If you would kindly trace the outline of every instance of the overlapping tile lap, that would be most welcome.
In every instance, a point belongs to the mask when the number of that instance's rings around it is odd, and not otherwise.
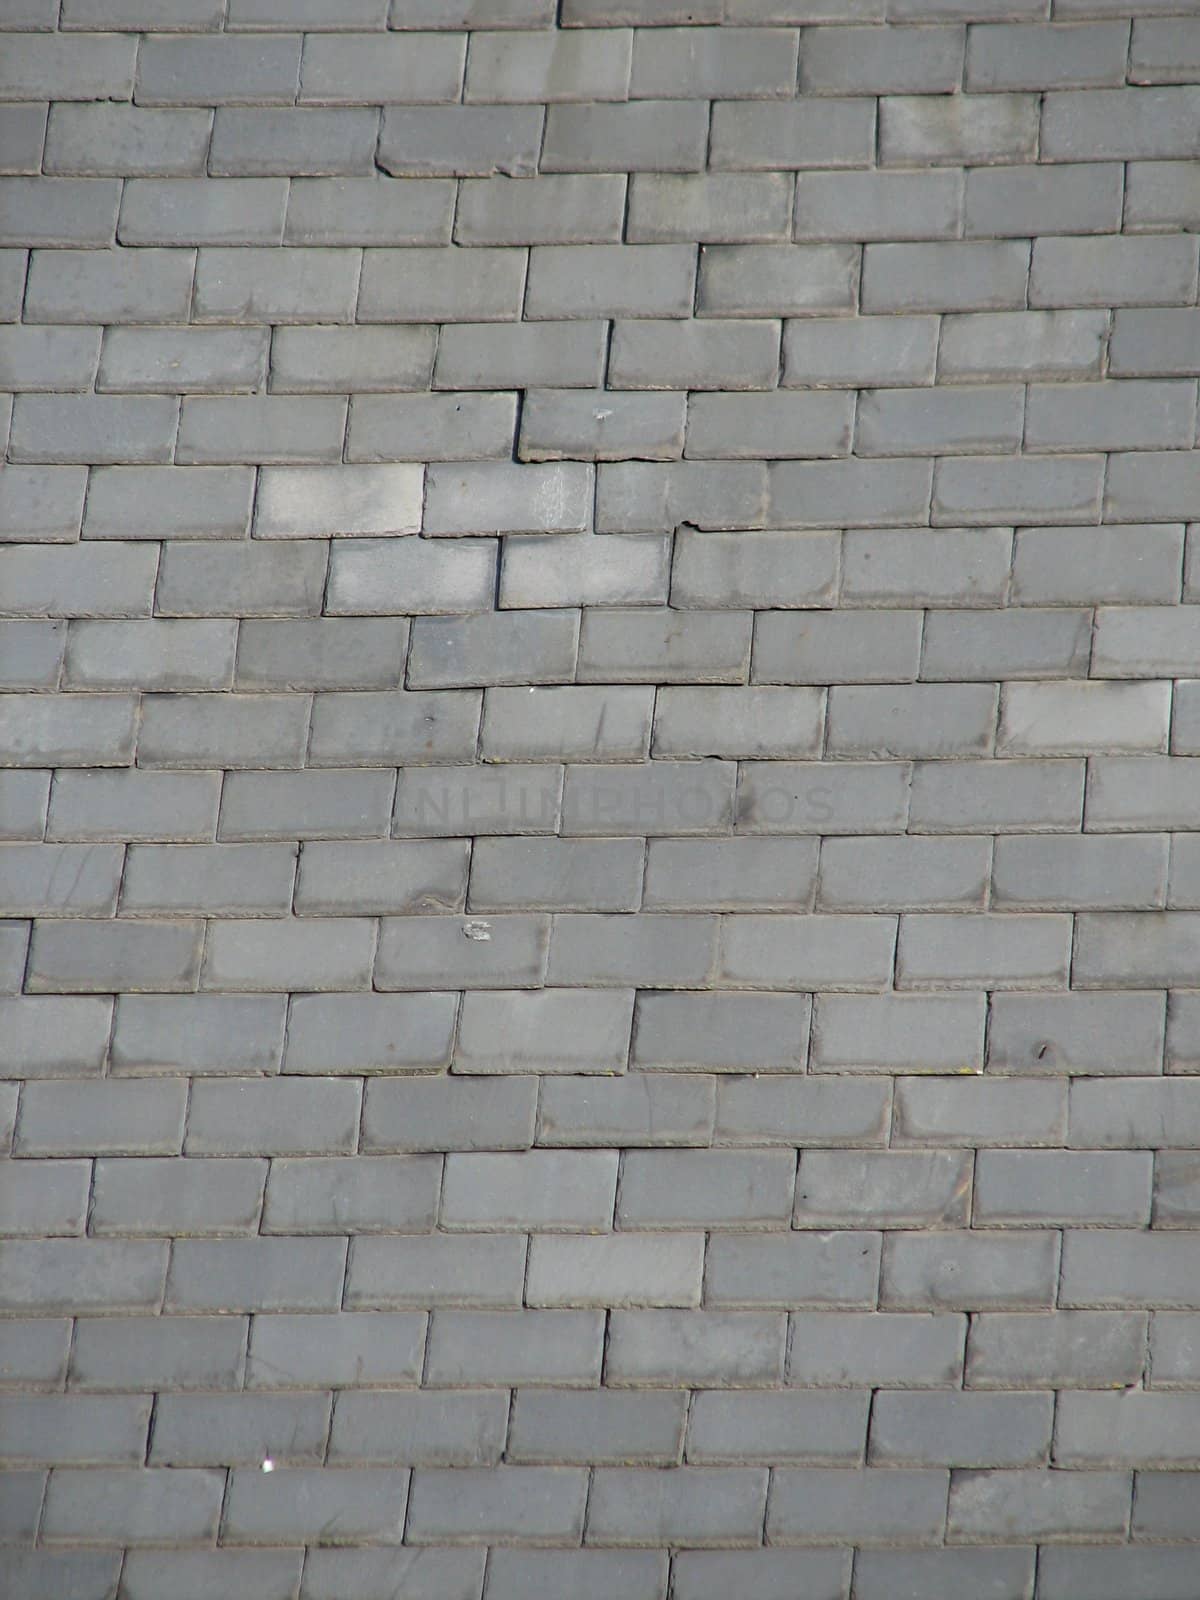
[[[1200,523],[1197,424],[1200,16],[1194,0],[3,0],[0,45],[0,609],[0,1437],[4,1600],[1188,1600],[1199,1595],[1200,1262]]]

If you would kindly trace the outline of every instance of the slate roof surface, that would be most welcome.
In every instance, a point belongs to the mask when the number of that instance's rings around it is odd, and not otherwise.
[[[1200,899],[1199,14],[1187,0],[0,0],[0,1150],[0,1591],[17,1600],[1196,1600],[1200,1497]]]

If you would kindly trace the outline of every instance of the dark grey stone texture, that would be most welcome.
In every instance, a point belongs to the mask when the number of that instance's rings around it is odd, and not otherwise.
[[[6,0],[0,20],[0,1489],[5,1600],[1195,1600],[1200,1468],[1200,308],[1200,33],[1192,0]]]

